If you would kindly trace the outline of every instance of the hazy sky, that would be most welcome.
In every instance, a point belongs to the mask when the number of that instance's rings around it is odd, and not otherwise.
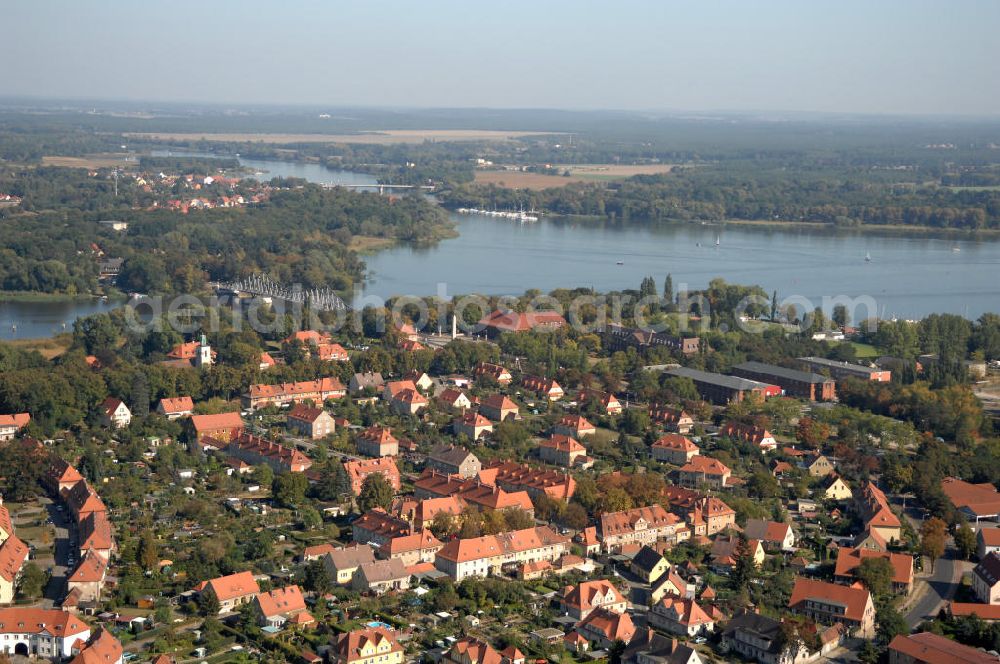
[[[680,2],[511,0],[310,2],[241,0],[148,2],[108,0],[22,0],[4,3],[0,61],[4,81],[0,94],[71,98],[385,106],[820,111],[849,112],[1000,114],[1000,2],[989,0],[739,1],[691,0]]]

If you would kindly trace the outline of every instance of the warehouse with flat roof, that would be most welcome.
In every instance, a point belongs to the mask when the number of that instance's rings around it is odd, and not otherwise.
[[[876,367],[872,367],[818,357],[811,356],[797,358],[809,371],[822,372],[828,374],[837,381],[852,378],[876,382],[889,382],[891,378],[891,371],[884,370]]]
[[[780,395],[781,390],[779,386],[745,378],[703,371],[685,367],[678,367],[666,371],[669,375],[691,379],[702,398],[715,404],[725,404],[741,401],[751,395],[756,395],[762,399],[772,396]]]
[[[776,384],[784,390],[785,394],[814,401],[829,401],[835,399],[835,382],[833,378],[812,372],[802,371],[781,366],[749,361],[738,365],[733,368],[733,374],[743,378]]]

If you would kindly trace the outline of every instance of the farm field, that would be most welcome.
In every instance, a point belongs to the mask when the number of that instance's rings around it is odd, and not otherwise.
[[[477,170],[475,174],[476,183],[497,185],[508,188],[537,190],[556,187],[561,187],[574,182],[590,182],[619,180],[638,175],[650,175],[670,172],[673,166],[666,164],[620,165],[585,164],[583,165],[559,165],[555,167],[562,171],[569,171],[570,175],[552,175],[515,171]]]
[[[312,143],[404,144],[412,144],[433,141],[451,142],[456,141],[507,141],[529,136],[552,135],[549,132],[479,130],[384,130],[350,134],[243,133],[187,133],[157,132],[130,133],[126,135],[134,138],[167,141],[189,141],[194,140],[240,142],[252,142],[272,144]]]
[[[73,168],[84,168],[89,169],[108,168],[116,166],[122,166],[129,155],[125,153],[100,153],[81,157],[61,156],[43,156],[41,161],[43,166],[51,166]]]

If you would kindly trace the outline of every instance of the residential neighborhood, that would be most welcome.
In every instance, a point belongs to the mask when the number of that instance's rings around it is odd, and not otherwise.
[[[936,504],[907,493],[920,479],[907,473],[903,449],[920,438],[901,420],[865,415],[837,401],[858,389],[854,373],[840,367],[836,378],[744,362],[732,374],[637,366],[624,383],[568,370],[570,356],[550,365],[546,335],[564,329],[550,319],[490,317],[496,331],[478,340],[453,340],[436,349],[405,350],[394,335],[430,342],[415,329],[396,328],[377,348],[398,360],[376,365],[354,339],[302,330],[265,343],[268,367],[249,357],[246,382],[212,397],[192,382],[236,367],[222,339],[171,343],[166,353],[205,360],[155,369],[184,382],[136,391],[93,362],[80,369],[121,388],[97,394],[83,428],[43,437],[47,420],[32,411],[9,414],[0,456],[39,470],[32,484],[10,482],[0,510],[0,601],[12,611],[56,611],[82,635],[64,647],[64,659],[106,649],[123,657],[181,661],[227,652],[296,661],[407,662],[627,661],[631,662],[828,661],[873,642],[888,658],[917,647],[900,639],[920,627],[952,631],[969,620],[1000,621],[1000,528],[996,528],[1000,492],[980,475],[940,475],[931,486]],[[686,361],[714,352],[710,344],[665,343],[632,336],[616,346]],[[527,359],[504,349],[530,341],[538,346]],[[595,350],[573,352],[609,364],[619,356]],[[890,618],[903,627],[886,637]]]

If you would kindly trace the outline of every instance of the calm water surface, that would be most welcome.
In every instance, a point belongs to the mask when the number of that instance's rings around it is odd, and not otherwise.
[[[847,231],[837,232],[691,224],[615,224],[550,218],[524,225],[478,216],[452,215],[460,235],[430,247],[397,246],[366,258],[370,274],[362,294],[386,298],[398,294],[434,295],[444,283],[446,293],[520,294],[531,288],[547,290],[587,286],[602,291],[637,287],[644,276],[652,274],[660,287],[667,272],[672,273],[675,286],[685,283],[692,289],[703,287],[715,276],[730,282],[761,285],[766,291],[778,290],[780,298],[799,295],[819,306],[824,296],[873,297],[880,316],[918,318],[934,312],[948,312],[974,318],[987,311],[1000,311],[1000,241],[993,239],[908,238]],[[46,337],[71,328],[75,319],[116,306],[95,300],[66,302],[0,302],[0,339]],[[377,180],[369,174],[332,170],[320,164],[242,159],[241,164],[262,173],[258,178],[297,177],[325,184],[373,184]],[[154,153],[205,156],[178,151]]]
[[[1000,311],[1000,241],[887,236],[855,232],[832,232],[686,224],[614,224],[550,219],[523,225],[487,217],[454,215],[460,235],[431,247],[397,246],[366,259],[372,276],[363,293],[385,297],[399,293],[434,294],[440,283],[447,283],[447,293],[519,294],[532,287],[546,291],[561,287],[589,286],[601,291],[638,287],[642,277],[652,274],[660,287],[669,271],[676,286],[686,282],[691,289],[703,287],[716,276],[733,283],[760,284],[769,293],[776,289],[780,298],[800,294],[819,306],[823,296],[872,296],[881,315],[915,319],[937,311],[976,317],[986,311]]]

